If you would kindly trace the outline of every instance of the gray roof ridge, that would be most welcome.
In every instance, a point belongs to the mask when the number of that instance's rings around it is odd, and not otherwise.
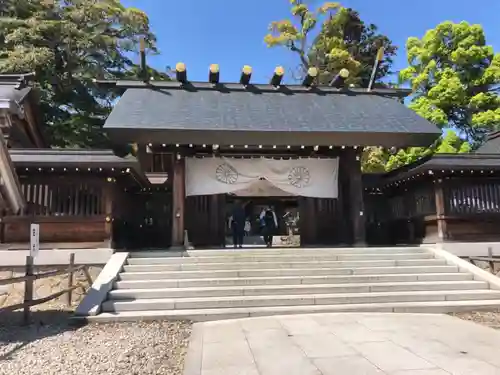
[[[119,80],[115,81],[95,80],[96,84],[114,86],[125,89],[180,90],[195,92],[198,91],[218,91],[228,93],[232,91],[254,93],[263,92],[287,94],[291,95],[296,93],[309,94],[329,94],[386,96],[405,97],[411,94],[412,90],[403,88],[374,88],[370,90],[358,87],[351,87],[337,88],[326,85],[322,85],[306,87],[301,84],[284,84],[277,86],[265,83],[254,83],[246,85],[236,82],[221,82],[217,84],[213,84],[209,82],[197,81],[191,81],[184,83],[176,81],[152,81],[146,82],[138,80]]]

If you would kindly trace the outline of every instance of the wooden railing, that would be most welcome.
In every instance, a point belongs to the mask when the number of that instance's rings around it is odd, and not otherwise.
[[[31,315],[30,307],[51,301],[65,294],[67,295],[67,304],[71,307],[72,299],[72,292],[76,289],[81,288],[85,293],[87,288],[82,284],[74,284],[74,273],[81,270],[84,274],[89,288],[92,284],[92,279],[87,265],[75,266],[74,262],[75,258],[75,254],[71,253],[68,267],[63,269],[35,274],[34,269],[33,257],[29,256],[26,257],[25,274],[24,276],[8,278],[9,279],[0,279],[0,286],[24,282],[25,283],[24,292],[24,302],[0,308],[0,313],[23,309],[23,319],[24,323],[29,323]],[[33,284],[35,280],[62,275],[68,274],[68,287],[63,290],[57,292],[43,298],[33,299]]]
[[[500,181],[497,179],[490,179],[486,178],[482,182],[466,180],[462,182],[458,180],[452,180],[457,183],[451,184],[445,187],[445,208],[447,214],[456,215],[481,214],[481,213],[496,214],[500,214]]]
[[[27,203],[27,207],[23,214],[31,214],[39,216],[87,216],[102,215],[104,211],[103,196],[103,184],[79,182],[69,182],[63,183],[59,181],[49,181],[38,183],[23,181],[21,185],[21,189]]]
[[[487,257],[475,256],[468,257],[468,259],[472,264],[477,266],[476,262],[487,262],[488,264],[489,272],[493,274],[494,275],[496,275],[496,269],[495,265],[496,263],[500,263],[500,258],[493,255],[492,249],[488,247],[488,255]]]

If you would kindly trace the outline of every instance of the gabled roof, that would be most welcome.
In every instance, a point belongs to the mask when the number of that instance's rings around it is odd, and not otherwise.
[[[398,181],[423,173],[434,174],[434,172],[439,172],[447,174],[452,172],[458,175],[472,171],[500,171],[500,154],[485,154],[465,153],[463,154],[436,154],[422,158],[415,162],[384,174],[376,182],[377,185],[383,185],[391,182]]]
[[[12,131],[25,144],[34,144],[40,147],[44,147],[46,143],[42,129],[41,116],[39,109],[39,100],[36,91],[30,86],[30,82],[34,79],[34,74],[0,74],[0,109],[7,110],[10,115],[15,115],[20,118],[25,120],[28,125],[28,129],[15,127]],[[28,137],[32,138],[30,141]]]
[[[21,105],[23,101],[32,90],[28,85],[28,83],[32,75],[18,74],[0,74],[0,108],[8,109],[10,113],[22,116],[22,109]]]
[[[2,197],[2,201],[1,205],[3,209],[7,208],[16,213],[20,212],[25,206],[26,202],[22,193],[17,173],[13,165],[12,160],[9,154],[5,140],[1,131],[0,133],[0,194]]]
[[[116,175],[127,169],[134,178],[137,181],[144,185],[150,184],[142,170],[139,161],[133,156],[122,157],[116,156],[112,150],[93,150],[71,149],[9,149],[9,153],[13,164],[16,169],[27,168],[40,168],[45,171],[48,168],[56,168],[56,170],[64,168],[68,168],[69,172],[72,168],[77,168],[84,172],[87,168],[94,171],[99,168],[108,173],[114,169]]]
[[[123,158],[115,155],[112,150],[93,150],[71,149],[9,149],[10,156],[13,162],[16,167],[36,167],[40,166],[47,167],[57,166],[90,167],[140,168],[139,164],[136,158],[131,156]]]
[[[480,146],[476,152],[476,153],[481,154],[500,154],[500,131],[499,131],[488,134],[488,135],[485,142],[482,146]]]
[[[110,136],[119,141],[146,143],[213,144],[227,145],[234,144],[316,145],[379,145],[388,147],[397,146],[428,146],[440,135],[440,131],[432,124],[393,98],[402,96],[402,90],[376,89],[369,93],[364,89],[339,89],[328,87],[306,88],[302,86],[292,86],[250,85],[246,87],[240,84],[221,84],[214,86],[207,83],[192,83],[185,85],[175,82],[152,82],[148,84],[129,86],[109,116],[104,127]]]

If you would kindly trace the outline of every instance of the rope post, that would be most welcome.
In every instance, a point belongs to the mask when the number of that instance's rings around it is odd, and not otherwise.
[[[67,303],[68,307],[71,307],[72,303],[72,290],[73,284],[74,272],[75,254],[71,252],[68,270],[68,284]]]
[[[23,316],[23,320],[24,324],[30,324],[30,304],[33,299],[33,287],[34,279],[30,276],[34,275],[33,265],[34,261],[32,256],[28,255],[26,258],[25,271],[25,276],[28,277],[25,281],[24,302]]]

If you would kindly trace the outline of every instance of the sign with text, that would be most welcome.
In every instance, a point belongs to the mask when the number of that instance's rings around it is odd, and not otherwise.
[[[38,255],[39,251],[39,224],[31,224],[30,229],[30,256],[35,257]]]

